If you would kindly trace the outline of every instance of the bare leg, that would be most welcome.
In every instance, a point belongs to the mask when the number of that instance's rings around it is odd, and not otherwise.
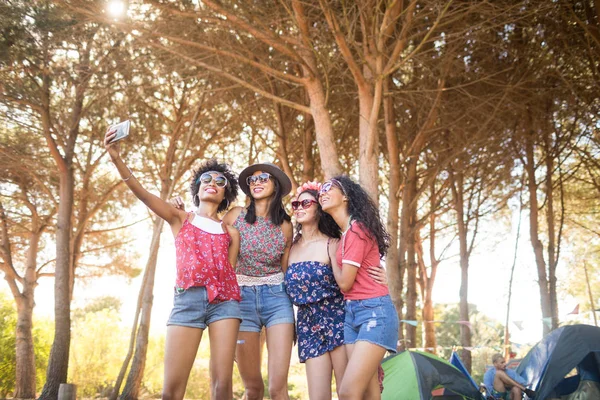
[[[215,340],[210,340],[210,345],[211,349],[210,358],[211,394],[211,399],[218,400],[228,400],[232,398],[232,380],[233,366],[236,344],[240,322],[238,319],[224,319],[211,323],[208,328],[210,338]]]
[[[289,400],[287,382],[293,344],[294,324],[285,323],[271,326],[267,330],[268,371],[269,383],[269,394],[272,400]]]
[[[236,347],[236,359],[238,367],[245,389],[244,400],[258,400],[263,399],[264,393],[264,386],[261,372],[260,343],[260,332],[239,332],[238,337],[239,342]]]
[[[363,396],[363,400],[372,400],[381,399],[381,392],[379,384],[377,370],[369,382],[367,389],[364,395]]]
[[[335,377],[336,385],[336,391],[339,398],[339,391],[348,361],[346,350],[343,345],[337,347],[330,352],[329,352],[333,367]]]
[[[309,359],[305,362],[308,385],[309,399],[312,400],[331,400],[332,362],[329,351],[321,356]]]
[[[376,399],[380,397],[379,390],[375,393],[371,394],[373,383],[373,378],[376,378],[376,374],[378,366],[385,354],[385,349],[377,345],[364,341],[359,341],[351,345],[345,345],[348,356],[348,364],[339,390],[341,399],[345,400],[350,399],[362,399],[368,394],[376,397],[370,397]]]
[[[522,398],[522,393],[521,389],[515,386],[511,388],[510,395],[511,400],[521,400]]]
[[[167,327],[167,333],[165,346],[164,367],[164,378],[162,398],[168,400],[176,399],[177,400],[184,398],[186,387],[190,372],[194,362],[201,339],[203,333],[202,329],[181,326],[171,325]]]

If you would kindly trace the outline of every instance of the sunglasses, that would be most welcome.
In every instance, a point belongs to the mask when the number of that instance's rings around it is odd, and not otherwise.
[[[213,180],[217,187],[223,188],[223,187],[227,186],[228,182],[226,177],[223,175],[219,175],[215,177],[212,176],[210,172],[206,172],[201,175],[198,179],[197,183],[206,184],[210,184]]]
[[[332,187],[336,186],[337,187],[341,190],[344,195],[346,195],[346,191],[342,185],[339,181],[335,179],[330,180],[323,183],[319,191],[319,195],[325,194],[326,193],[330,191]]]
[[[291,204],[293,210],[297,210],[301,207],[303,208],[301,209],[306,209],[310,208],[313,204],[318,204],[318,202],[314,200],[310,199],[305,199],[301,201],[292,201]]]
[[[246,178],[246,183],[250,186],[254,184],[260,183],[263,184],[268,182],[271,176],[269,173],[264,172],[258,175],[253,175]]]

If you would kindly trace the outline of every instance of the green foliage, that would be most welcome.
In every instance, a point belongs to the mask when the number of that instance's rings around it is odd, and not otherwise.
[[[14,390],[16,369],[15,365],[16,363],[16,329],[17,315],[14,303],[6,296],[0,293],[0,398],[4,398]]]
[[[81,309],[74,310],[69,371],[69,380],[78,386],[78,395],[84,397],[93,397],[99,394],[106,395],[108,389],[111,389],[118,374],[121,364],[128,337],[127,330],[119,324],[120,320],[119,315],[120,301],[113,297],[108,296],[95,299],[87,305]]]
[[[16,334],[17,312],[12,299],[0,292],[0,398],[4,398],[14,391],[16,378]],[[52,343],[54,325],[51,320],[45,319],[35,319],[33,331],[37,387],[42,387],[45,381],[46,375],[46,371]]]

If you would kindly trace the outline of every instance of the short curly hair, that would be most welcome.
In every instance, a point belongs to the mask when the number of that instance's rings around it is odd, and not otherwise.
[[[190,185],[190,191],[193,199],[193,203],[197,206],[199,206],[199,199],[197,195],[200,185],[199,179],[202,174],[211,171],[222,173],[226,178],[228,182],[227,186],[225,188],[225,193],[224,198],[218,206],[217,213],[226,210],[229,206],[232,203],[236,200],[238,193],[238,180],[236,176],[230,168],[228,164],[224,163],[220,163],[215,159],[210,159],[210,160],[203,162],[198,168],[193,171],[193,178]]]

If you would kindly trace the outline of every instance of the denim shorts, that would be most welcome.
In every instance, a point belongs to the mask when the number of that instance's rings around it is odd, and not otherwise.
[[[204,329],[212,323],[224,319],[241,319],[240,305],[238,301],[233,300],[215,303],[209,303],[207,292],[205,287],[191,287],[180,292],[176,288],[174,295],[174,305],[166,325],[173,325]]]
[[[259,332],[263,326],[268,328],[274,325],[287,323],[294,324],[294,315],[292,303],[286,292],[284,283],[272,285],[240,286],[242,299],[240,305],[242,320],[240,327],[240,331],[249,332]]]
[[[346,300],[346,304],[345,308],[346,312],[344,330],[344,344],[352,344],[358,341],[366,341],[384,348],[389,351],[395,353],[398,339],[398,324],[399,322],[396,310],[389,295],[361,300]]]

